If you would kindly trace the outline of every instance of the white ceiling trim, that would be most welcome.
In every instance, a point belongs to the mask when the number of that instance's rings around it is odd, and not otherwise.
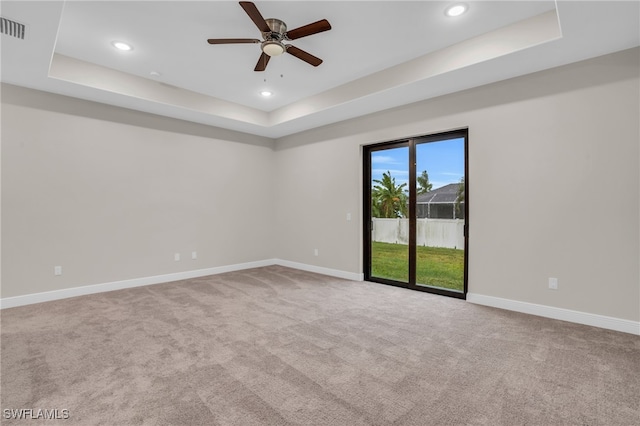
[[[280,124],[372,95],[422,81],[483,62],[488,61],[561,38],[562,36],[556,9],[524,20],[439,50],[407,62],[394,66],[332,89],[325,92],[288,105],[272,112],[269,120],[271,127]]]
[[[162,104],[244,124],[266,128],[271,128],[379,93],[415,83],[545,43],[562,37],[556,9],[439,50],[296,102],[270,112],[260,110],[133,75],[59,54],[54,52],[48,77],[140,100]]]
[[[640,46],[640,1],[473,1],[467,17],[460,20],[445,20],[442,10],[448,1],[423,1],[402,3],[407,7],[398,7],[396,2],[259,2],[265,13],[275,14],[301,24],[323,16],[331,20],[334,30],[305,40],[302,47],[327,59],[322,68],[310,70],[308,64],[286,57],[263,75],[241,65],[255,60],[244,49],[216,46],[214,50],[205,41],[208,36],[242,35],[257,31],[235,2],[153,1],[92,2],[88,1],[0,1],[2,16],[27,24],[25,40],[2,35],[0,81],[6,83],[268,138],[279,138],[392,108],[630,48]],[[110,41],[122,37],[136,42],[133,56],[115,53]],[[277,93],[266,100],[257,94],[266,86]],[[161,77],[149,77],[149,68],[163,73]]]
[[[52,78],[108,92],[142,100],[173,106],[244,123],[265,127],[269,126],[269,118],[268,113],[263,111],[180,88],[83,61],[56,53],[54,53],[48,76]]]

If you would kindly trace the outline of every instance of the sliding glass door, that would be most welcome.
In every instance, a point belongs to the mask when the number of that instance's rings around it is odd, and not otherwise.
[[[467,233],[468,201],[466,196],[468,184],[466,176],[467,129],[368,146],[364,150],[365,271],[365,279],[373,281],[462,298],[466,297]]]
[[[371,234],[376,236],[371,245],[371,275],[379,278],[404,283],[409,283],[409,224],[408,220],[409,200],[408,192],[409,186],[409,148],[407,143],[401,142],[382,147],[378,150],[371,151],[370,158],[371,163],[370,196],[369,206],[371,213]]]

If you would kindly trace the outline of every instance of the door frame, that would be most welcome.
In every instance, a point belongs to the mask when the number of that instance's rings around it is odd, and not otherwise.
[[[465,299],[468,291],[469,223],[469,203],[468,152],[468,128],[461,129],[373,144],[363,146],[363,252],[364,280],[447,296],[461,299]],[[416,198],[417,194],[416,175],[416,144],[435,142],[458,138],[464,138],[464,177],[465,181],[464,226],[464,259],[463,292],[458,292],[437,287],[421,286],[416,284],[417,249],[416,244]],[[372,266],[371,262],[372,248],[371,236],[372,231],[371,204],[372,175],[371,158],[372,152],[403,147],[409,147],[409,207],[408,282],[404,282],[372,276]]]

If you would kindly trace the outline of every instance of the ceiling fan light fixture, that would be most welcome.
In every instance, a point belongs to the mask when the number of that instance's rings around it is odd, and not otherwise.
[[[286,50],[285,46],[279,41],[270,40],[262,43],[262,51],[266,54],[270,56],[277,56],[283,54]]]
[[[272,92],[267,90],[264,90],[259,93],[264,97],[268,97],[272,96],[273,93]]]

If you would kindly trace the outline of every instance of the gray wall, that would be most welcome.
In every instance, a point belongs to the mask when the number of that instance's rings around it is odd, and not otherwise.
[[[462,92],[283,138],[277,144],[276,186],[281,189],[277,206],[278,234],[276,258],[360,273],[362,253],[360,221],[345,222],[345,212],[360,212],[362,145],[465,127],[469,127],[469,177],[470,229],[469,292],[636,321],[640,320],[639,227],[639,49],[635,49]],[[615,203],[615,219],[606,227],[598,226],[603,213],[593,201],[603,196]],[[548,290],[548,277],[559,278],[559,290]],[[313,247],[320,247],[319,257],[313,256]]]
[[[206,127],[11,86],[2,86],[2,298],[6,297],[240,263],[271,258],[274,212],[273,193],[273,142],[267,139],[229,132],[216,131]],[[53,276],[55,265],[63,266],[63,276]],[[197,251],[198,260],[191,260],[191,251]],[[181,253],[181,261],[174,262],[175,252]],[[220,133],[226,140],[215,137]]]
[[[639,49],[635,49],[415,104],[287,137],[273,143],[268,140],[38,92],[3,86],[2,103],[2,297],[273,258],[354,273],[362,273],[362,145],[469,126],[469,173],[470,231],[469,292],[636,321],[640,320],[639,107]],[[602,213],[592,205],[595,196],[609,193],[617,202],[616,218],[607,229],[594,226]],[[559,291],[547,290],[547,277],[559,277]],[[62,277],[53,277],[53,265],[64,266]],[[193,249],[200,253],[197,262],[186,258]],[[182,262],[172,261],[176,250],[183,254]]]

